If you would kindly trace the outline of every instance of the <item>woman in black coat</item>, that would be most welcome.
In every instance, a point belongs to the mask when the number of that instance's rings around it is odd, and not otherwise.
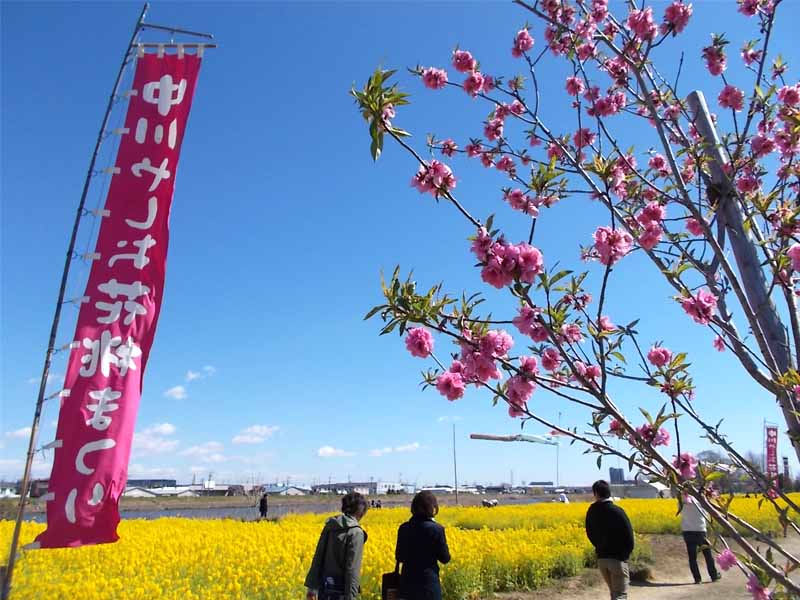
[[[430,491],[423,491],[416,494],[412,501],[411,507],[412,517],[399,527],[396,548],[396,560],[402,564],[400,596],[404,600],[442,600],[438,563],[447,564],[451,559],[443,527],[433,520],[439,509],[435,496]]]

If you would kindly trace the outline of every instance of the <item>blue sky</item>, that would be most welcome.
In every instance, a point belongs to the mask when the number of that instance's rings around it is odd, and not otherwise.
[[[445,66],[456,43],[474,52],[488,73],[516,74],[520,66],[509,52],[513,35],[527,16],[509,3],[155,3],[147,21],[214,32],[221,47],[206,54],[185,139],[173,206],[166,292],[138,417],[130,476],[171,476],[183,480],[213,472],[218,480],[402,479],[424,483],[451,481],[451,423],[456,422],[460,481],[522,481],[555,479],[555,451],[552,447],[468,441],[469,432],[513,433],[520,427],[486,397],[473,392],[454,404],[418,386],[420,370],[431,365],[409,356],[398,336],[377,337],[378,323],[361,321],[367,310],[380,302],[379,273],[400,264],[426,286],[444,280],[449,291],[484,291],[493,312],[510,314],[512,299],[482,284],[468,252],[469,227],[452,209],[412,190],[407,183],[417,166],[398,148],[389,146],[376,166],[369,157],[366,127],[347,93],[352,83],[360,85],[377,65],[401,69],[418,64]],[[4,3],[2,7],[2,351],[0,477],[19,476],[66,244],[96,132],[121,55],[141,5],[129,3]],[[630,256],[618,270],[610,292],[609,315],[620,324],[643,316],[639,329],[645,344],[661,339],[668,347],[689,352],[698,389],[696,404],[747,450],[760,450],[762,419],[781,421],[773,400],[745,378],[729,355],[713,352],[709,333],[689,321],[669,299],[670,290],[643,260]],[[728,34],[732,81],[743,84],[737,56],[742,41],[758,35],[730,2],[695,2],[695,16],[683,36],[657,53],[667,73],[674,74],[676,49],[686,50],[682,90],[701,84],[714,99],[722,83],[704,78],[699,53],[711,30]],[[456,92],[432,93],[405,73],[399,76],[413,103],[400,111],[395,123],[413,132],[420,151],[428,131],[459,140],[480,135],[487,108]],[[578,196],[547,212],[536,229],[546,259],[579,269],[578,244],[587,244],[604,213]],[[527,226],[501,202],[502,177],[464,159],[454,159],[459,198],[481,218],[493,212],[510,239],[522,238]],[[573,131],[561,66],[547,58],[541,71],[545,120]],[[561,449],[561,483],[584,483],[599,476],[594,461],[575,446]],[[582,427],[586,417],[543,393],[531,401],[543,416]],[[794,65],[791,24],[799,15],[796,3],[786,2],[774,46]],[[620,404],[629,412],[638,404],[657,409],[661,398],[620,388]],[[88,269],[78,260],[70,278],[68,297],[81,296]],[[57,405],[46,406],[39,446],[53,439]],[[69,342],[78,311],[67,305],[58,341]],[[104,198],[106,179],[98,177],[88,197],[91,208]],[[707,445],[687,428],[688,448],[699,452]],[[84,221],[79,249],[86,248],[93,223]],[[63,378],[65,355],[60,355],[51,369]],[[114,158],[110,143],[101,155],[101,168]],[[47,458],[36,462],[39,476],[49,472]],[[789,442],[781,436],[779,451],[786,454]]]

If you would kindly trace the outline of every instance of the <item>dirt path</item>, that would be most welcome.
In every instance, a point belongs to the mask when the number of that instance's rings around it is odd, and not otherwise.
[[[751,600],[752,596],[745,590],[745,579],[741,571],[733,569],[723,574],[722,580],[711,584],[704,568],[704,559],[700,557],[699,563],[704,580],[702,584],[694,585],[688,566],[685,547],[682,538],[675,536],[652,536],[651,540],[656,561],[653,567],[653,577],[651,582],[633,584],[629,594],[629,600]],[[572,600],[603,600],[608,597],[604,584],[597,572],[587,571],[578,576],[537,592],[522,594],[518,593],[500,594],[495,597],[505,600],[543,600],[557,597]],[[786,549],[795,553],[800,551],[800,537],[795,536],[784,540]]]

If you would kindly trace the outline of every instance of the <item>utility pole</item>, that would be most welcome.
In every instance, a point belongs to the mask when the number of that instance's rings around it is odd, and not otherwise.
[[[560,487],[560,444],[556,444],[556,487]],[[561,426],[561,417],[562,413],[560,411],[558,414],[558,423],[559,429]]]
[[[456,504],[459,504],[458,491],[457,463],[456,456],[456,444],[455,427],[455,423],[453,423],[453,460],[454,476],[455,492],[455,496]]]

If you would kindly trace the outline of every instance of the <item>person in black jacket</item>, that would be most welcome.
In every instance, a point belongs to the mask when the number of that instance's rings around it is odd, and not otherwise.
[[[268,509],[268,497],[267,493],[264,493],[261,498],[259,502],[259,512],[262,519],[267,517]]]
[[[451,559],[443,526],[435,522],[434,518],[439,509],[436,497],[429,491],[423,491],[416,494],[411,503],[412,518],[399,527],[396,548],[396,561],[402,564],[400,591],[400,597],[406,600],[442,600],[438,563],[447,564]]]
[[[586,515],[586,533],[596,552],[598,567],[609,589],[611,600],[626,600],[629,583],[629,570],[627,562],[634,548],[634,539],[632,527],[625,511],[612,502],[610,487],[606,481],[600,480],[593,484],[592,489],[595,500],[590,506]]]

